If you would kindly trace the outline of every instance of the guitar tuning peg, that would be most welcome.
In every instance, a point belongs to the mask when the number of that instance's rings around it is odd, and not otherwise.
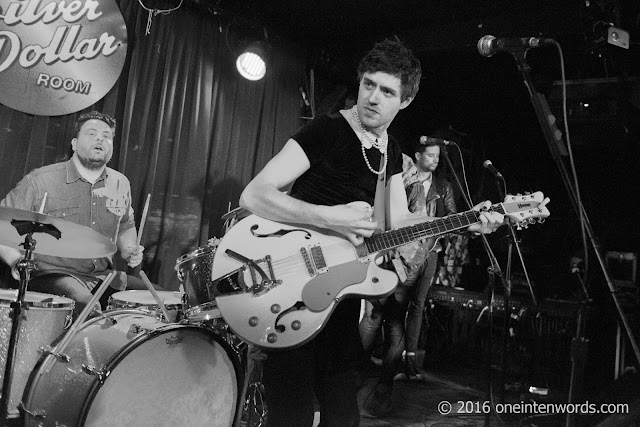
[[[539,209],[545,207],[545,205],[549,203],[550,201],[551,200],[547,197],[545,197],[541,203],[539,205]]]
[[[545,218],[539,218],[538,220],[538,224],[539,223],[541,224],[545,222]]]
[[[526,192],[523,194],[528,195],[530,195],[532,193],[528,191],[524,191]]]

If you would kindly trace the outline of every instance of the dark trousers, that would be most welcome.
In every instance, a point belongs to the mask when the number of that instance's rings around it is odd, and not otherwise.
[[[357,402],[358,380],[358,369],[362,361],[363,354],[358,329],[358,317],[359,299],[338,304],[349,310],[338,308],[323,331],[315,338],[301,347],[280,351],[268,351],[263,366],[263,379],[267,400],[267,426],[272,427],[312,427],[315,407],[316,401],[320,411],[320,427],[355,427],[359,425],[359,411]]]
[[[366,355],[370,357],[374,350],[378,335],[382,329],[383,339],[382,371],[380,379],[381,383],[391,386],[395,375],[398,371],[402,361],[402,355],[405,345],[405,317],[407,308],[409,288],[400,284],[394,293],[385,299],[367,301],[364,315],[360,324],[360,331]]]
[[[419,268],[406,279],[405,284],[412,287],[411,296],[407,312],[406,327],[406,352],[416,352],[418,348],[418,343],[420,335],[423,318],[424,308],[428,293],[434,277],[437,266],[438,252],[430,252],[428,256],[428,260]]]

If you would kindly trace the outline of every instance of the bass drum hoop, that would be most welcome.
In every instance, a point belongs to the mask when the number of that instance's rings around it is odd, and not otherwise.
[[[236,408],[234,408],[234,419],[232,425],[235,426],[241,411],[243,396],[241,395],[244,378],[240,357],[237,351],[218,334],[211,329],[203,325],[189,324],[177,324],[173,323],[164,325],[157,329],[145,332],[130,341],[119,350],[114,353],[104,367],[103,372],[111,374],[118,365],[130,354],[143,343],[161,335],[169,330],[190,329],[202,331],[214,339],[217,344],[223,348],[232,363],[236,375],[237,395]],[[96,375],[88,388],[78,417],[79,425],[85,425],[87,416],[98,393],[103,385]],[[40,370],[47,360],[53,360],[54,364],[57,356],[50,354],[44,354],[35,366],[31,373],[24,392],[23,402],[30,402],[32,386],[37,384],[36,379],[41,379]],[[134,309],[111,310],[107,315],[124,314],[153,316]],[[103,317],[96,317],[84,323],[78,331],[87,327],[94,323],[105,320]],[[40,423],[32,424],[27,423],[26,420],[39,417],[26,413],[24,426],[35,425],[41,425]],[[56,347],[58,340],[50,346]],[[64,334],[60,336],[60,340],[66,335]],[[107,374],[105,382],[109,379]]]

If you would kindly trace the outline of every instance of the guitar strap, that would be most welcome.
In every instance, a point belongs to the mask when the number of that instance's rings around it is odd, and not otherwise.
[[[389,222],[388,224],[389,217],[388,213],[390,208],[389,203],[390,197],[385,196],[387,192],[386,179],[386,167],[384,172],[378,176],[374,201],[373,219],[378,222],[378,228],[374,233],[379,233],[392,228]],[[404,282],[407,278],[405,269],[399,256],[396,250],[387,254],[387,261],[391,261],[394,269],[398,275],[400,282]],[[384,156],[382,156],[380,168],[384,167]]]
[[[386,166],[383,173],[378,176],[374,201],[373,214],[373,219],[378,222],[378,230],[374,233],[384,232],[387,227],[386,221],[387,221],[385,197],[386,189]],[[385,165],[385,155],[381,156],[380,169]]]

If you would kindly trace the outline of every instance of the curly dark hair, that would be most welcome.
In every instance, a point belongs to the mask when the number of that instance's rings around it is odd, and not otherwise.
[[[108,125],[111,129],[113,133],[115,133],[116,125],[116,120],[112,117],[108,115],[98,111],[92,111],[87,113],[81,114],[77,119],[74,126],[74,135],[79,136],[80,130],[85,122],[93,119],[102,121]]]
[[[384,72],[399,78],[401,82],[402,88],[401,100],[403,101],[409,98],[414,98],[418,92],[421,75],[421,66],[420,62],[408,48],[397,38],[391,39],[386,39],[375,44],[373,48],[363,57],[358,66],[358,81],[361,81],[364,73]]]

